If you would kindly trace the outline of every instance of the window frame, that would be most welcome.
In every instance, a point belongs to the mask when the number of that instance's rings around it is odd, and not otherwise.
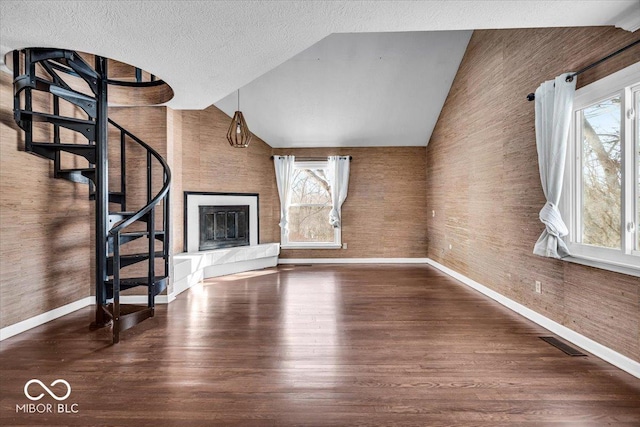
[[[341,235],[341,227],[334,227],[334,238],[333,242],[290,242],[287,233],[285,233],[284,229],[281,229],[281,248],[286,249],[338,249],[342,248]],[[329,166],[328,160],[309,160],[297,161],[294,162],[294,169],[323,169],[328,170]],[[315,206],[312,204],[299,204],[291,203],[290,206]],[[339,208],[340,216],[341,214],[341,209]]]
[[[640,63],[636,63],[577,90],[575,94],[566,160],[562,195],[559,208],[570,234],[563,238],[569,249],[571,256],[562,259],[569,261],[640,277],[640,252],[636,246],[638,227],[638,196],[640,189],[638,183],[638,158],[637,147],[639,112],[634,110],[634,117],[629,118],[627,112],[634,107],[634,94],[640,97]],[[581,243],[582,235],[581,231],[582,163],[582,145],[578,125],[582,110],[598,102],[614,96],[621,94],[621,127],[620,131],[622,162],[621,212],[620,225],[621,249],[614,249],[594,246]],[[629,231],[626,225],[630,222],[635,223],[635,231]]]

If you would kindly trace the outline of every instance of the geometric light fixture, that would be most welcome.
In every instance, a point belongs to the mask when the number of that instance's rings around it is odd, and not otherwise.
[[[233,116],[227,135],[227,139],[232,147],[243,148],[247,148],[252,137],[252,135],[244,119],[242,112],[240,111],[239,90],[238,88],[238,109]]]

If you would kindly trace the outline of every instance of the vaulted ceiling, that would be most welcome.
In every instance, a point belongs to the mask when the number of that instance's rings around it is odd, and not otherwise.
[[[175,109],[203,109],[214,103],[230,114],[235,108],[235,90],[241,87],[241,106],[253,131],[273,146],[426,145],[472,29],[613,25],[640,8],[638,0],[572,1],[173,1],[3,1],[0,5],[0,55],[22,46],[59,47],[98,54],[140,67],[164,79],[174,88],[175,96],[167,105]],[[346,34],[342,33],[393,33],[389,34]]]
[[[368,33],[333,34],[240,89],[240,106],[252,131],[274,147],[308,147],[331,146],[340,147],[375,146],[423,146],[427,144],[452,83],[472,32],[468,31],[442,31],[436,32]],[[236,92],[215,104],[231,116],[237,107]]]

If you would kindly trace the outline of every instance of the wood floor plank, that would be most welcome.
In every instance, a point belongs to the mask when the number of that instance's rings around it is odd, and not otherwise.
[[[109,330],[88,331],[93,309],[84,309],[0,343],[0,425],[271,426],[303,425],[310,426],[385,425],[428,426],[640,426],[640,380],[593,356],[573,358],[537,338],[549,332],[428,266],[320,265],[309,267],[287,266],[207,280],[180,296],[168,306],[159,306],[155,317],[123,333],[119,345],[109,345]],[[16,413],[16,404],[59,404],[48,394],[38,401],[29,401],[23,392],[26,381],[38,378],[47,386],[60,377],[69,382],[73,391],[64,404],[77,404],[77,413]],[[29,390],[33,396],[44,391],[35,384]],[[65,391],[58,385],[50,389],[61,396]]]

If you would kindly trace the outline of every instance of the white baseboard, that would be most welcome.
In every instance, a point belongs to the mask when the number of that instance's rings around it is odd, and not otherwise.
[[[278,264],[356,264],[424,264],[428,262],[429,258],[301,258],[286,258],[288,259],[278,258]]]
[[[427,263],[456,279],[468,286],[478,291],[537,324],[555,334],[576,345],[607,362],[640,379],[640,363],[629,358],[546,317],[517,302],[510,299],[463,275],[433,260],[428,259]]]
[[[66,315],[83,308],[94,304],[95,297],[89,296],[84,298],[57,308],[0,329],[0,341],[4,340],[58,318]]]
[[[95,296],[89,296],[84,298],[57,308],[0,329],[0,341],[4,340],[31,329],[86,307],[95,305]],[[121,303],[126,304],[147,304],[147,296],[143,295],[129,295],[121,297]],[[156,297],[156,304],[167,304],[175,299],[175,294],[161,295]]]

